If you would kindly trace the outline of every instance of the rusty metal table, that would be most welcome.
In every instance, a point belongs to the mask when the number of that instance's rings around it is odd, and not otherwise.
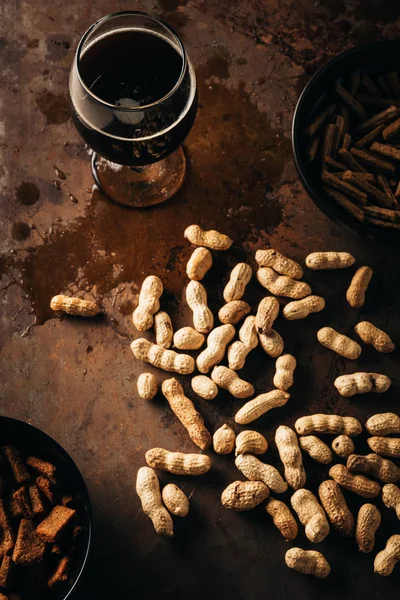
[[[183,297],[186,261],[191,250],[183,238],[183,229],[192,222],[222,230],[237,240],[233,250],[215,259],[215,267],[206,280],[214,311],[221,303],[221,290],[231,267],[246,256],[254,264],[254,250],[268,243],[303,261],[308,252],[324,249],[352,251],[360,264],[369,264],[376,270],[367,305],[360,313],[350,310],[344,298],[349,272],[306,274],[313,291],[327,297],[327,310],[301,323],[278,323],[288,350],[299,358],[296,381],[289,404],[255,425],[271,439],[270,460],[277,462],[272,433],[280,422],[292,425],[301,414],[328,410],[364,419],[374,412],[398,407],[398,353],[383,357],[366,348],[356,368],[385,371],[395,382],[385,397],[339,399],[331,383],[338,374],[354,367],[315,343],[317,328],[327,323],[349,333],[359,317],[372,318],[399,340],[399,248],[354,237],[331,223],[311,202],[299,183],[291,158],[290,125],[296,98],[310,74],[328,58],[354,43],[399,35],[398,3],[368,0],[255,0],[251,2],[162,0],[142,2],[5,0],[1,5],[0,70],[2,111],[0,123],[1,351],[0,413],[29,421],[55,437],[76,460],[88,484],[93,502],[95,531],[92,559],[77,598],[197,599],[226,597],[250,600],[296,598],[398,598],[400,570],[388,579],[373,575],[373,555],[359,555],[352,540],[332,534],[319,546],[332,564],[333,575],[326,582],[309,579],[288,570],[282,559],[287,546],[261,508],[242,515],[222,510],[219,499],[222,488],[238,477],[232,457],[214,457],[211,474],[195,480],[184,478],[182,484],[192,501],[190,517],[178,522],[172,542],[159,538],[142,512],[134,489],[136,472],[148,447],[160,446],[194,452],[194,447],[161,396],[149,404],[138,399],[134,384],[141,367],[134,362],[129,346],[134,333],[130,317],[141,281],[149,273],[159,274],[165,284],[164,307],[171,313],[176,328],[191,321]],[[183,35],[198,76],[200,104],[197,120],[186,145],[190,168],[183,189],[171,202],[143,212],[121,208],[93,192],[88,156],[70,120],[67,93],[68,74],[78,38],[95,19],[114,10],[141,8],[163,16]],[[90,321],[55,318],[47,306],[54,293],[87,291],[103,303],[107,317]],[[215,402],[197,401],[211,430],[232,420],[240,402],[222,393]],[[275,362],[256,349],[243,372],[261,391],[270,387]],[[400,532],[394,513],[384,508],[385,525],[377,535],[377,547],[382,548],[390,532]],[[326,475],[327,469],[305,461],[312,490]],[[263,295],[255,283],[248,295],[254,303]],[[353,510],[362,503],[348,495]],[[310,548],[302,534],[295,543]],[[179,480],[163,473],[162,482]],[[363,439],[360,452],[368,450]]]

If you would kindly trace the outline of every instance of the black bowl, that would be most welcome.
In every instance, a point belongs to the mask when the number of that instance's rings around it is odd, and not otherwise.
[[[73,562],[71,575],[68,583],[55,590],[48,593],[45,600],[65,600],[71,596],[83,574],[87,563],[91,545],[92,535],[92,516],[90,499],[86,485],[79,470],[73,460],[59,444],[44,432],[22,421],[0,416],[0,435],[1,445],[13,444],[17,447],[50,462],[56,466],[62,478],[63,486],[73,496],[82,529],[78,551]]]
[[[306,127],[321,105],[325,105],[328,97],[332,92],[335,81],[343,78],[355,71],[359,71],[369,74],[394,70],[399,70],[400,40],[383,40],[362,45],[347,50],[330,61],[317,71],[305,87],[298,101],[293,118],[292,129],[292,142],[295,164],[304,187],[316,205],[332,220],[351,231],[366,237],[379,239],[400,240],[400,231],[383,229],[367,224],[359,223],[343,209],[323,193],[320,177],[320,170],[310,163],[306,155],[307,140],[304,132]]]

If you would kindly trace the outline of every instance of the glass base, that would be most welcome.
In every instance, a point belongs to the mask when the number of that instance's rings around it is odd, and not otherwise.
[[[92,158],[92,173],[95,181],[101,192],[112,201],[125,206],[135,208],[142,208],[162,203],[175,195],[182,185],[185,177],[186,169],[186,159],[182,146],[178,150],[159,162],[143,167],[133,168],[113,163],[93,153]]]

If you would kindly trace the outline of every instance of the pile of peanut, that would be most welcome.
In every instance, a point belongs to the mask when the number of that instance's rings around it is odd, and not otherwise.
[[[362,432],[362,424],[354,417],[329,414],[312,414],[297,419],[292,428],[281,424],[275,431],[275,441],[283,469],[283,476],[275,467],[259,459],[268,449],[268,440],[256,430],[243,429],[238,435],[226,423],[211,435],[195,405],[185,394],[179,381],[174,377],[162,381],[161,392],[194,444],[204,452],[212,445],[215,452],[224,455],[236,452],[235,466],[247,480],[233,482],[220,494],[223,508],[239,511],[249,510],[267,500],[265,509],[286,541],[294,541],[299,529],[295,513],[309,541],[317,544],[326,538],[331,527],[346,537],[354,535],[360,551],[366,553],[373,551],[375,534],[381,523],[381,515],[374,503],[364,503],[355,519],[347,504],[342,488],[367,499],[374,499],[381,495],[384,505],[394,510],[400,520],[400,469],[389,458],[400,458],[400,437],[390,437],[400,433],[400,417],[393,413],[375,414],[364,424],[370,436],[367,441],[372,452],[367,455],[356,455],[353,438]],[[135,339],[130,346],[135,358],[163,370],[184,375],[192,375],[197,367],[199,373],[191,378],[191,387],[195,395],[209,401],[216,397],[220,388],[245,402],[234,418],[236,424],[246,426],[271,410],[285,405],[289,401],[297,359],[289,354],[284,354],[284,340],[273,327],[280,312],[287,321],[302,319],[325,308],[325,299],[312,294],[310,286],[302,280],[304,270],[298,263],[274,249],[258,250],[254,256],[258,265],[257,280],[271,294],[262,299],[253,316],[249,304],[242,299],[253,273],[249,264],[240,263],[235,266],[223,291],[224,304],[218,312],[220,325],[214,326],[214,316],[207,304],[207,292],[201,281],[212,266],[213,259],[211,251],[227,251],[233,242],[229,237],[214,230],[205,231],[195,224],[185,230],[185,236],[196,248],[187,264],[186,301],[193,314],[193,324],[174,332],[170,316],[159,308],[164,285],[156,275],[147,276],[142,285],[138,305],[133,314],[133,323],[139,332],[154,328],[156,344],[144,338]],[[177,485],[168,483],[161,492],[156,469],[179,475],[202,475],[211,469],[211,459],[206,454],[174,452],[161,448],[152,448],[145,455],[147,466],[138,470],[136,488],[145,513],[152,521],[156,532],[170,538],[173,534],[172,516],[186,516],[189,511],[189,499]],[[272,390],[256,395],[253,385],[238,376],[252,350],[258,345],[277,362]],[[338,377],[333,383],[343,397],[370,392],[384,393],[392,383],[385,374],[356,372]],[[319,552],[293,547],[284,555],[287,566],[301,573],[323,578],[329,575],[331,568],[325,557]],[[317,337],[320,344],[347,359],[356,360],[363,349],[358,342],[327,325],[318,331]],[[306,256],[306,266],[313,271],[350,268],[356,259],[347,252],[317,252]],[[383,353],[392,352],[395,347],[389,335],[368,321],[360,321],[354,330],[362,342]],[[348,463],[331,465],[328,478],[320,484],[317,495],[305,487],[307,478],[302,459],[302,452],[321,464],[331,464],[334,454]],[[373,271],[369,266],[360,266],[351,279],[346,296],[350,308],[362,308]],[[381,575],[390,575],[400,558],[400,534],[389,537],[385,548],[375,556],[374,571]],[[149,401],[156,396],[159,387],[154,374],[143,372],[136,381],[139,397]],[[290,487],[294,492],[290,499],[291,507],[269,494],[283,494]],[[199,351],[196,360],[191,355],[170,350],[172,345],[180,351]],[[318,435],[336,436],[329,447]],[[291,298],[282,310],[278,297]],[[228,366],[220,364],[226,358]]]

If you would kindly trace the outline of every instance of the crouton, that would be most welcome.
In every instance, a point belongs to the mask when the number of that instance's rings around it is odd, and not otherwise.
[[[13,499],[15,504],[13,510],[17,513],[16,516],[20,516],[25,519],[32,519],[34,516],[31,505],[28,491],[26,487],[23,486],[16,491],[15,491],[13,495]]]
[[[39,537],[36,533],[32,521],[26,519],[22,519],[18,531],[17,538],[14,549],[12,559],[18,565],[28,566],[42,561],[46,549],[46,545]]]
[[[16,448],[10,445],[11,446],[3,446],[2,450],[4,454],[7,459],[12,471],[14,479],[18,484],[22,484],[29,481],[30,477],[28,472]]]
[[[12,528],[9,517],[4,505],[4,501],[0,498],[0,556],[6,555],[10,553],[14,546],[14,536]]]
[[[26,464],[33,469],[48,479],[53,485],[57,485],[57,468],[52,464],[48,462],[33,456],[29,456],[26,461]]]
[[[70,563],[71,561],[69,557],[66,556],[61,559],[55,572],[48,581],[49,588],[53,588],[57,586],[57,585],[67,581],[69,576],[70,568]]]
[[[63,495],[61,500],[61,504],[64,506],[71,508],[73,508],[74,500],[72,496],[70,495]]]
[[[33,514],[38,517],[41,517],[45,515],[46,511],[40,496],[38,487],[34,483],[28,486],[28,491],[32,509]]]
[[[43,540],[50,543],[54,543],[63,531],[72,521],[76,515],[76,511],[67,507],[60,506],[56,506],[52,511],[38,526],[36,530],[39,537]]]
[[[53,554],[61,556],[63,553],[63,547],[58,543],[53,543],[51,546],[51,551],[50,549],[51,554]]]
[[[52,488],[52,485],[48,479],[43,476],[38,476],[36,479],[36,484],[40,491],[43,495],[51,504],[55,504],[55,495]]]
[[[73,540],[76,540],[80,537],[82,533],[82,528],[79,524],[74,527],[72,536]]]
[[[13,561],[12,561],[11,557],[7,556],[3,556],[1,563],[0,570],[0,587],[5,588],[10,587],[11,583],[12,576],[12,572],[14,565]]]
[[[12,494],[9,499],[9,512],[12,519],[22,518],[21,509],[19,504],[16,499],[15,500]]]

